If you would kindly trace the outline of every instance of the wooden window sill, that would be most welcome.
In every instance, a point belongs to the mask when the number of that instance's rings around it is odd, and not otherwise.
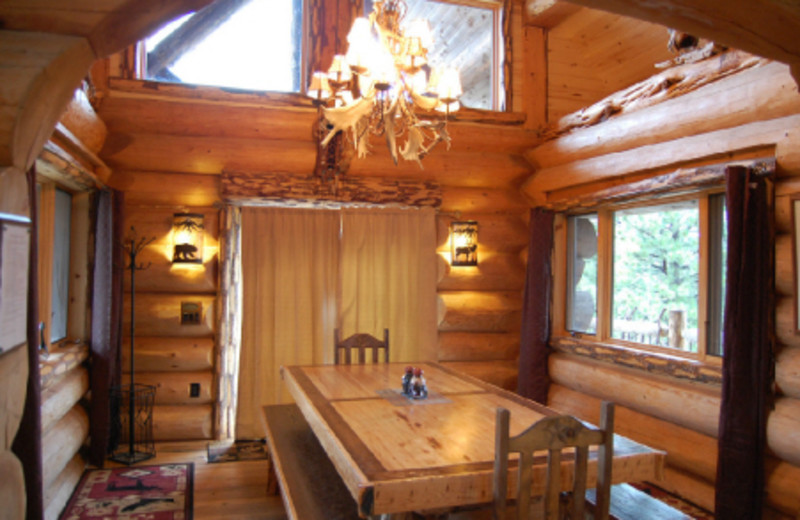
[[[595,360],[637,369],[653,374],[713,385],[721,385],[722,379],[722,368],[720,364],[704,362],[666,353],[653,352],[616,344],[602,343],[582,338],[566,336],[551,337],[550,345],[554,350],[563,353],[587,357]]]

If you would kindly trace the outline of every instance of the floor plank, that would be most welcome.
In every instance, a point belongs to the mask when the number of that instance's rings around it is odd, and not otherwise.
[[[266,520],[286,520],[287,517],[279,495],[270,496],[266,493],[268,461],[260,460],[234,462],[225,462],[209,464],[207,460],[206,441],[158,443],[156,447],[156,457],[141,464],[163,464],[183,462],[195,462],[194,503],[194,520],[239,519]],[[111,461],[110,466],[119,465]]]

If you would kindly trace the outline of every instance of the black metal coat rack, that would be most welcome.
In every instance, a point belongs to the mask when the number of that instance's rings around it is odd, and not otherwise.
[[[115,397],[119,410],[119,420],[121,424],[127,423],[127,450],[118,448],[112,452],[111,459],[115,461],[129,465],[149,459],[155,456],[155,451],[152,430],[152,410],[155,392],[155,387],[150,385],[136,385],[135,380],[135,365],[134,354],[135,332],[135,272],[150,268],[150,264],[137,264],[136,257],[145,247],[154,241],[155,237],[145,238],[137,237],[135,229],[131,227],[130,235],[122,245],[128,256],[129,263],[125,268],[130,270],[130,341],[129,350],[130,368],[129,383],[112,390],[118,395],[112,396],[112,403]],[[127,406],[127,418],[123,412]],[[126,432],[121,431],[122,438]]]

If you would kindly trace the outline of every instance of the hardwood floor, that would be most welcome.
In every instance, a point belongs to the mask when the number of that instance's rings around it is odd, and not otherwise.
[[[206,449],[207,441],[160,443],[156,444],[156,457],[145,464],[161,464],[183,462],[194,462],[195,477],[194,490],[194,520],[210,520],[219,519],[286,520],[287,517],[279,495],[268,495],[266,491],[268,462],[266,460],[234,462],[207,463]]]

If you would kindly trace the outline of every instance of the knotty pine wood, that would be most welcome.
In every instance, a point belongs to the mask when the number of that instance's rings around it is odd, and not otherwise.
[[[153,385],[156,389],[154,402],[156,406],[165,405],[183,405],[187,406],[212,403],[215,398],[215,386],[213,380],[213,374],[211,370],[188,372],[155,372],[141,371],[137,368],[135,378],[136,384]],[[191,397],[190,390],[193,383],[199,385],[197,397]],[[122,384],[128,384],[130,380],[129,374],[122,374]]]
[[[41,411],[42,431],[46,432],[86,395],[89,389],[89,374],[87,368],[79,366],[59,378],[57,382],[51,385],[41,393]]]
[[[89,418],[87,412],[80,406],[74,406],[42,436],[42,467],[43,489],[47,489],[54,482],[87,439],[89,432]]]
[[[547,32],[547,51],[548,116],[551,123],[566,115],[586,107],[612,93],[627,87],[652,75],[656,71],[654,64],[672,58],[667,49],[667,32],[664,28],[629,18],[591,9],[580,9]]]
[[[151,464],[164,464],[192,462],[194,466],[194,520],[287,520],[279,494],[271,495],[266,492],[269,463],[266,459],[261,460],[215,463],[207,463],[207,441],[189,441],[185,442],[156,442],[156,456],[146,463]],[[113,467],[122,465],[110,461],[109,465]]]
[[[147,336],[207,337],[215,332],[215,296],[206,294],[138,293],[135,296],[135,335]],[[200,303],[202,307],[199,323],[181,324],[181,302]],[[124,336],[130,333],[130,295],[126,293],[123,297],[123,319],[122,328]]]
[[[800,109],[800,98],[785,65],[778,63],[769,63],[723,78],[694,91],[640,110],[634,110],[608,119],[599,124],[575,130],[556,139],[547,141],[526,153],[528,160],[538,168],[547,168],[600,155],[613,153],[683,137],[737,126],[754,121],[778,118],[797,113]],[[698,64],[694,67],[687,67],[685,75],[705,74],[692,70],[702,65]]]
[[[439,280],[437,286],[438,291],[457,290],[469,290],[500,291],[521,290],[525,280],[525,268],[517,253],[497,253],[490,251],[485,251],[480,248],[478,266],[451,266],[445,256],[449,257],[449,251],[443,255],[437,255],[437,260],[439,271]]]
[[[778,392],[785,396],[800,400],[800,347],[796,346],[780,346],[776,348],[776,357],[775,380]]]
[[[666,465],[698,476],[710,482],[714,480],[716,474],[717,452],[717,442],[715,438],[655,417],[641,413],[618,404],[616,408],[615,432],[641,443],[666,452]],[[601,399],[568,388],[559,384],[552,384],[549,389],[547,405],[561,412],[570,414],[596,424],[599,419],[599,405]]]
[[[124,170],[115,172],[110,181],[109,185],[114,188],[125,192],[126,205],[135,206],[172,206],[209,207],[220,201],[219,192],[219,176],[176,173],[171,174],[155,171],[136,171]]]
[[[643,4],[634,0],[575,0],[573,3],[597,9],[601,9],[672,27],[691,34],[767,57],[790,63],[800,63],[800,45],[796,38],[796,23],[800,15],[800,8],[794,4],[740,0],[731,1],[721,4],[714,0],[668,0],[657,5]]]
[[[639,370],[619,367],[610,364],[593,362],[579,356],[556,353],[549,357],[549,373],[553,382],[580,392],[616,402],[637,411],[660,418],[713,437],[717,437],[720,398],[718,389],[709,388],[705,385],[694,385],[687,383],[681,383],[668,378],[657,378]]]
[[[153,407],[153,436],[156,441],[167,441],[211,439],[213,434],[212,405],[200,404],[202,405],[157,405]]]
[[[136,285],[137,295],[144,292],[179,293],[215,293],[217,288],[217,263],[219,224],[219,211],[214,208],[176,206],[170,207],[135,206],[127,202],[124,229],[136,228],[137,236],[155,239],[137,255],[137,262],[149,267],[136,273]],[[188,211],[203,214],[203,265],[178,265],[172,263],[173,247],[173,217],[175,213]],[[123,283],[126,291],[130,291],[130,276],[124,276]]]
[[[169,337],[148,337],[136,336],[135,341],[135,367],[137,371],[154,372],[187,371],[212,370],[214,364],[214,338],[210,337],[189,338]],[[128,371],[130,364],[130,341],[126,336],[122,339],[121,352],[121,364],[124,371]]]
[[[6,167],[12,165],[25,172],[33,163],[73,94],[74,89],[95,57],[86,39],[71,36],[42,33],[30,33],[8,30],[9,26],[4,22],[4,30],[0,31],[0,82],[4,86],[0,100],[0,165]],[[60,78],[55,81],[48,78]]]
[[[69,462],[52,483],[44,491],[45,520],[57,520],[60,514],[72,495],[86,467],[86,462],[78,452]]]
[[[108,132],[105,122],[100,118],[91,104],[83,88],[77,88],[60,119],[61,123],[85,146],[96,154],[102,147]]]
[[[505,333],[446,332],[439,332],[438,350],[439,360],[443,362],[452,361],[477,361],[500,360],[515,361],[518,355],[520,345],[519,334],[515,332]]]
[[[438,291],[438,298],[440,302],[439,309],[439,324],[438,331],[443,332],[507,332],[518,331],[521,324],[522,296],[518,291]]]

